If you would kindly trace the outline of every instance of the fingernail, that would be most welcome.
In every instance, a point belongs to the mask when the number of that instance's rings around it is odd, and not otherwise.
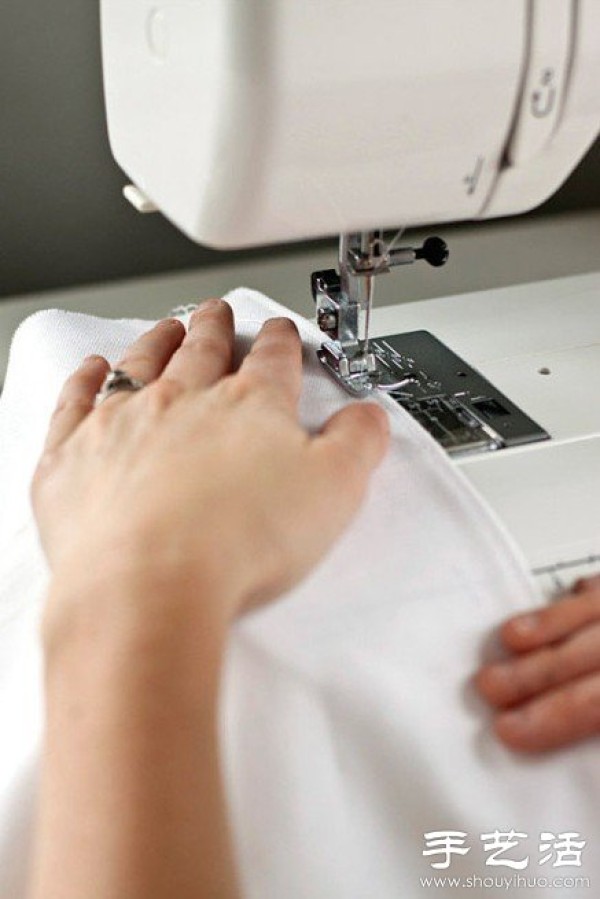
[[[571,592],[576,593],[580,593],[595,588],[600,582],[600,576],[597,575],[593,576],[579,578],[573,585]]]
[[[205,313],[210,312],[214,312],[222,308],[226,305],[224,300],[212,298],[202,302],[192,313],[190,317],[188,326],[192,326],[201,321]]]
[[[207,310],[220,308],[224,306],[225,302],[221,299],[217,298],[211,298],[206,300],[201,303],[196,311],[199,312]]]
[[[103,363],[104,365],[105,360],[101,356],[96,354],[92,354],[84,358],[83,362],[82,364],[86,366],[99,365],[97,364]]]
[[[159,327],[166,327],[181,326],[181,322],[175,318],[168,318],[160,321],[158,324]]]
[[[526,635],[529,634],[538,628],[539,624],[539,615],[535,613],[527,613],[516,617],[511,620],[511,625],[514,631],[515,630],[520,634]]]
[[[298,333],[298,329],[293,320],[284,316],[268,319],[264,324],[263,328],[285,328]]]

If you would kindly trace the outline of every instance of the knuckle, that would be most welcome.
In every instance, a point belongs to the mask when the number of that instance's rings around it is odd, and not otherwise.
[[[163,377],[150,384],[142,393],[146,400],[146,404],[151,412],[160,414],[170,407],[180,391],[179,384],[172,379]]]
[[[128,401],[131,395],[127,393],[122,393],[118,392],[105,398],[94,410],[90,418],[96,429],[103,430],[108,427],[119,407]]]
[[[268,380],[254,367],[242,368],[238,373],[224,381],[223,384],[229,393],[230,399],[236,402],[243,402],[256,396],[258,392],[264,391],[268,384]]]
[[[110,399],[105,401],[94,410],[94,414],[90,417],[90,421],[93,425],[93,432],[96,433],[103,430],[107,427],[115,408],[115,397],[111,397]]]
[[[210,332],[204,332],[199,334],[194,338],[197,345],[201,350],[203,355],[219,359],[224,358],[228,358],[231,352],[231,343],[226,335]]]

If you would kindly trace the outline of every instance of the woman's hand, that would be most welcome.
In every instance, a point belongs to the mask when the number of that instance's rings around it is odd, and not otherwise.
[[[192,317],[187,335],[180,321],[164,320],[134,343],[118,366],[149,385],[137,393],[116,393],[94,410],[94,399],[110,366],[100,356],[87,359],[65,385],[51,423],[45,449],[34,479],[33,502],[43,544],[54,574],[84,579],[146,574],[199,596],[209,584],[211,594],[219,594],[227,621],[246,605],[277,595],[295,583],[323,556],[359,507],[371,473],[384,454],[388,440],[386,414],[375,404],[354,404],[332,417],[318,435],[309,435],[298,423],[297,407],[301,386],[301,343],[295,326],[287,318],[267,321],[238,372],[231,374],[234,340],[233,314],[225,301],[207,301]]]
[[[500,739],[510,748],[527,752],[555,749],[600,734],[600,577],[578,582],[571,593],[547,608],[512,618],[502,627],[501,638],[511,656],[508,660],[483,667],[477,675],[476,684],[484,698],[497,710],[495,729]]]
[[[353,404],[331,418],[319,434],[309,436],[299,423],[296,409],[301,387],[301,343],[294,325],[285,318],[266,322],[238,373],[231,374],[234,341],[233,314],[227,303],[212,300],[193,315],[187,335],[180,322],[162,321],[132,346],[118,367],[149,385],[135,393],[116,393],[94,409],[94,399],[110,366],[97,356],[84,363],[65,385],[34,480],[33,498],[40,534],[54,574],[44,620],[47,722],[37,845],[32,882],[31,899],[105,899],[116,895],[137,899],[234,897],[236,889],[217,739],[219,681],[228,623],[239,611],[288,589],[322,557],[359,507],[371,473],[387,447],[387,420],[380,406]]]

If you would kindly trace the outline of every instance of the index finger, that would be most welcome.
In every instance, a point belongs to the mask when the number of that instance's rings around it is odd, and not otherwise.
[[[264,383],[281,395],[285,402],[295,408],[299,400],[302,382],[302,346],[298,329],[289,318],[273,318],[264,323],[250,351],[240,367],[240,374]]]

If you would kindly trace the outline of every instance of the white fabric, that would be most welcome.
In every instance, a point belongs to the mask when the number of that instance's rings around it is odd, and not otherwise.
[[[539,602],[517,552],[493,515],[437,446],[392,400],[383,400],[391,416],[392,445],[359,516],[319,568],[285,599],[238,622],[232,635],[223,698],[224,753],[245,896],[254,899],[396,899],[423,895],[420,877],[590,877],[591,888],[555,888],[551,895],[590,896],[600,887],[598,743],[532,760],[520,759],[504,750],[490,734],[489,716],[468,683],[485,650],[494,652],[491,630],[508,615]],[[143,321],[110,321],[53,311],[36,314],[22,325],[14,339],[0,416],[0,897],[23,897],[42,723],[40,658],[35,627],[47,578],[28,503],[28,484],[60,385],[85,354],[97,352],[116,362],[127,345],[151,324]],[[349,400],[318,368],[312,351],[321,335],[297,317],[307,348],[301,416],[307,426],[316,427]],[[579,867],[539,866],[539,834],[543,832],[578,832],[587,842]],[[264,318],[288,312],[260,295],[241,288],[230,295],[240,335],[252,336]],[[487,866],[481,834],[514,829],[529,835],[503,858],[531,857],[526,870]],[[468,854],[454,856],[448,871],[430,867],[442,858],[422,856],[426,831],[466,831]],[[546,888],[513,887],[512,896],[548,896]],[[489,894],[477,881],[471,895]],[[236,547],[222,546],[224,560]],[[455,890],[438,888],[438,895],[453,895]]]

